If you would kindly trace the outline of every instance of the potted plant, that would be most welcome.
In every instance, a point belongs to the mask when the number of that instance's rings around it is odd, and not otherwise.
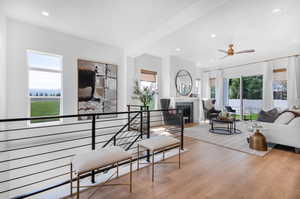
[[[154,97],[154,96],[156,93],[157,92],[150,87],[148,87],[140,88],[139,83],[138,81],[135,81],[134,89],[132,99],[137,100],[139,100],[142,104],[144,106],[149,106]]]

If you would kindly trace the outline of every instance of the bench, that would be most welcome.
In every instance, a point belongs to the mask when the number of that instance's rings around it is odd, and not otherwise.
[[[73,188],[78,188],[77,189],[77,198],[79,199],[80,193],[79,194],[80,188],[80,176],[102,168],[105,168],[112,165],[116,165],[116,169],[117,177],[119,176],[119,163],[125,161],[130,161],[130,180],[129,184],[107,184],[110,185],[128,185],[130,188],[130,192],[132,192],[132,155],[128,152],[126,152],[123,148],[116,146],[111,147],[103,148],[104,149],[95,150],[75,155],[71,160],[70,183],[70,187],[71,197],[73,194]],[[73,173],[77,174],[77,186],[73,187]],[[92,186],[83,186],[86,187],[97,187],[104,186],[107,181],[103,184]],[[109,179],[114,175],[113,174]]]
[[[161,163],[159,162],[155,163],[154,158],[155,153],[159,152],[163,152],[163,161],[165,158],[165,151],[169,149],[171,149],[177,147],[179,148],[179,155],[178,153],[179,158],[178,163],[180,169],[181,164],[181,160],[180,149],[181,144],[180,140],[176,139],[172,137],[166,136],[158,136],[147,139],[146,139],[138,143],[138,149],[137,168],[139,171],[139,165],[140,165],[139,161],[140,153],[140,148],[144,148],[150,151],[151,154],[152,152],[152,183],[154,180],[154,168],[155,164]],[[165,163],[175,163],[173,162],[162,162]]]

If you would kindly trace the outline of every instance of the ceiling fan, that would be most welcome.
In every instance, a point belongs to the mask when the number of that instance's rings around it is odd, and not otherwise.
[[[234,46],[233,44],[230,44],[228,50],[226,51],[227,50],[218,49],[218,51],[226,54],[226,56],[221,58],[221,59],[225,58],[229,56],[232,56],[236,54],[250,53],[254,53],[255,51],[254,49],[244,50],[235,52],[234,48],[233,50]]]

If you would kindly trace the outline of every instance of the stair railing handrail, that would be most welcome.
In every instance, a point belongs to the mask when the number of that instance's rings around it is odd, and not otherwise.
[[[125,149],[129,150],[132,145],[138,142],[138,138],[142,135],[146,134],[148,139],[150,136],[150,122],[156,122],[154,121],[150,121],[150,112],[178,111],[178,109],[167,109],[149,110],[145,110],[141,109],[136,111],[115,112],[107,113],[97,113],[81,114],[69,115],[47,116],[38,117],[16,118],[0,119],[0,123],[9,122],[14,122],[27,121],[41,119],[47,119],[68,118],[89,117],[88,122],[85,123],[91,123],[91,129],[84,129],[81,131],[86,131],[91,130],[92,134],[91,136],[92,140],[91,144],[75,146],[76,147],[81,147],[91,145],[93,151],[96,147],[96,143],[97,144],[101,142],[96,142],[96,136],[97,138],[96,131],[100,128],[96,128],[96,122],[99,122],[97,116],[112,115],[133,114],[137,114],[129,120],[129,124],[133,122],[140,114],[142,118],[146,112],[147,114],[147,120],[141,120],[141,128],[142,128],[145,123],[147,123],[147,129],[142,129],[141,132],[129,145],[130,146]],[[70,182],[70,180],[66,180],[54,185],[34,191],[27,193],[22,193],[14,198],[23,198],[28,197],[50,190],[66,184]],[[182,143],[181,148],[183,148],[183,140],[184,126],[183,115],[179,113],[181,118],[180,126],[179,124],[177,125],[181,127],[181,139]],[[123,126],[123,124],[117,126],[122,128],[108,141],[114,140],[128,125],[128,123]],[[88,177],[92,177],[92,182],[96,181],[95,180],[95,174],[99,173],[105,170],[98,170],[100,171],[95,171],[83,177],[83,178]],[[77,124],[82,124],[80,123],[74,123],[76,122],[71,123],[65,122],[65,124],[55,125],[58,126],[62,126],[70,124],[74,125]],[[10,129],[15,131],[20,130],[25,130],[33,127],[28,128]],[[18,187],[12,189],[6,190],[2,193],[6,192],[13,191],[11,190],[22,188],[22,187]],[[143,157],[149,159],[149,152]],[[55,159],[50,159],[46,162],[55,161]],[[72,156],[60,157],[60,159],[64,158],[68,158]],[[34,156],[44,155],[42,154],[34,154]],[[43,128],[47,128],[52,126],[43,126]],[[27,184],[22,186],[25,187],[31,184]],[[67,148],[62,149],[63,150],[71,150]],[[39,162],[35,164],[41,164],[44,162]],[[43,179],[44,182],[50,179]],[[71,141],[73,140],[66,140],[63,142]],[[53,153],[56,151],[51,151],[48,153]],[[127,118],[122,118],[126,121]],[[47,143],[50,144],[57,144],[55,143]],[[9,159],[7,161],[14,161]],[[23,137],[18,139],[24,139]],[[29,147],[35,147],[34,145]],[[121,164],[127,164],[125,162]],[[114,166],[110,167],[114,169]],[[18,169],[17,167],[12,169]],[[38,184],[39,182],[33,182]],[[17,150],[22,150],[18,148]],[[35,175],[36,173],[31,174]],[[83,138],[79,138],[78,140]],[[64,167],[65,165],[61,165]]]
[[[108,140],[109,141],[105,143],[102,147],[103,148],[104,148],[112,141],[117,137],[115,136],[117,136],[131,123],[140,113],[139,111],[135,116],[130,119],[118,132]]]

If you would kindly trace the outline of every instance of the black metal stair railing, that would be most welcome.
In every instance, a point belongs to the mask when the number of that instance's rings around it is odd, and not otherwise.
[[[49,191],[71,182],[68,177],[69,173],[70,159],[77,153],[96,149],[113,145],[120,146],[126,150],[131,150],[134,155],[138,141],[151,137],[151,127],[163,125],[162,112],[172,110],[150,110],[146,107],[141,107],[137,106],[133,111],[131,106],[127,112],[121,112],[94,114],[68,115],[45,117],[23,118],[4,119],[0,120],[0,198],[25,198]],[[178,137],[182,140],[182,149],[183,147],[183,121],[174,128],[164,130]],[[38,119],[58,119],[63,120],[59,123],[45,124],[41,124],[37,126],[28,125],[28,122]],[[92,182],[95,182],[95,175],[108,169],[91,172],[81,178],[91,177]],[[113,118],[97,119],[104,116],[107,117],[114,116],[118,116]],[[83,117],[87,117],[91,120],[77,120]],[[172,111],[179,111],[173,108]],[[149,157],[147,153],[144,157]]]

